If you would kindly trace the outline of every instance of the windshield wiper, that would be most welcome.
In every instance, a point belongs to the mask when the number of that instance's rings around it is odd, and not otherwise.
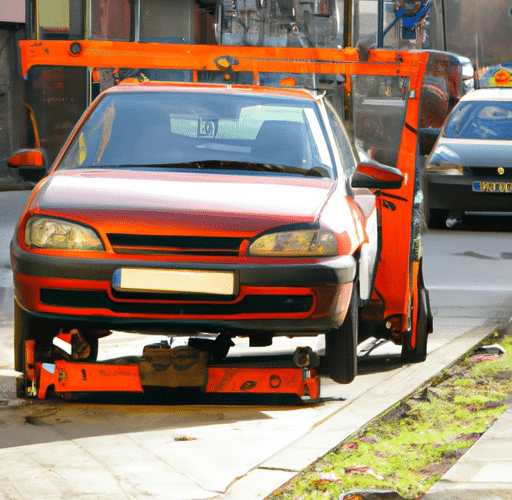
[[[323,167],[316,167],[308,169],[277,164],[224,160],[207,160],[205,161],[197,160],[190,162],[168,163],[142,164],[125,164],[109,165],[81,166],[77,168],[106,169],[159,169],[163,168],[174,169],[209,170],[219,170],[265,172],[299,175],[328,178],[330,177],[329,171]]]
[[[200,169],[209,170],[236,170],[262,172],[280,173],[287,174],[312,176],[328,178],[330,177],[329,171],[325,168],[320,166],[310,169],[302,168],[286,165],[269,163],[251,162],[227,160],[209,160],[207,161],[200,161],[183,164],[185,167],[190,166]]]

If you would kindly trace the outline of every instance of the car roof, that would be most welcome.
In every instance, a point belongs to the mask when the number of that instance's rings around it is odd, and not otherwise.
[[[489,101],[508,100],[512,100],[512,88],[497,88],[488,88],[476,89],[469,92],[463,96],[460,100],[461,102],[476,101]]]
[[[131,80],[121,82],[119,85],[107,89],[106,93],[131,92],[163,92],[167,91],[176,92],[198,92],[228,94],[241,95],[245,94],[273,96],[278,97],[290,97],[306,99],[316,101],[321,100],[321,95],[308,89],[291,87],[272,87],[226,84],[212,84],[181,82],[170,82],[142,81],[142,82]]]

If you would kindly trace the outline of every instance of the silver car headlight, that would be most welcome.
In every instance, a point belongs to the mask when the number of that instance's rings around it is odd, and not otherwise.
[[[296,230],[283,231],[268,233],[256,238],[250,245],[248,249],[248,253],[253,256],[272,256],[297,257],[334,256],[338,254],[338,246],[336,236],[332,231],[325,229],[300,229]]]
[[[67,250],[96,251],[103,251],[104,247],[99,237],[92,229],[77,223],[62,219],[43,216],[33,216],[28,221],[25,228],[25,243],[29,246],[41,248]]]

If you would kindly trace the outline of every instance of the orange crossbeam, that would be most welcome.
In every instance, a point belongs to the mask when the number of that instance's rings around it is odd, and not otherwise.
[[[410,89],[416,88],[416,80],[422,61],[426,61],[427,54],[381,49],[369,49],[362,59],[357,49],[349,47],[343,49],[319,48],[259,47],[146,43],[82,40],[78,41],[52,40],[21,40],[20,45],[23,77],[27,77],[28,71],[32,66],[77,66],[95,68],[111,68],[114,60],[118,68],[133,68],[176,69],[196,71],[217,71],[252,72],[256,77],[259,72],[292,73],[355,74],[389,75],[411,77]],[[223,61],[228,61],[228,67]]]

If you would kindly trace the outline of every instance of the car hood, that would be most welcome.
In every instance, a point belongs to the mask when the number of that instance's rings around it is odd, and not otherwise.
[[[509,166],[512,153],[512,141],[500,140],[481,140],[453,139],[443,138],[437,143],[437,148],[442,145],[446,146],[458,155],[464,166],[481,166],[486,167]]]
[[[235,232],[256,233],[268,228],[291,223],[317,221],[333,187],[333,181],[306,177],[221,174],[159,171],[125,170],[69,170],[55,172],[42,185],[32,202],[32,210],[37,206],[41,212],[81,220],[98,228],[103,226],[106,231],[138,231],[137,226],[141,232],[164,230],[171,225],[174,230],[201,232]]]

